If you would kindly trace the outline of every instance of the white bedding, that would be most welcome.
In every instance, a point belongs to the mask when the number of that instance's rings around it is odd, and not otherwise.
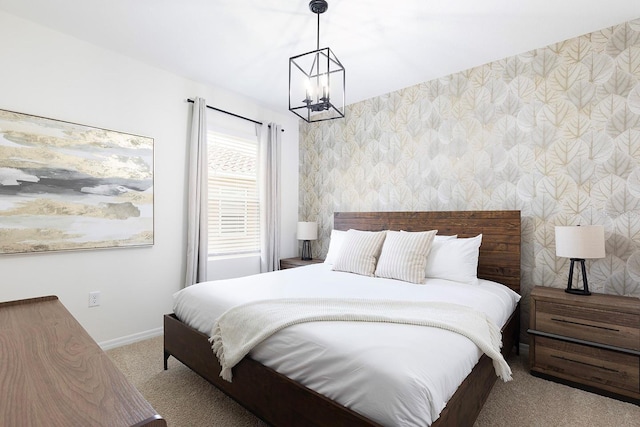
[[[421,326],[381,323],[324,321],[299,324],[283,329],[265,340],[250,352],[250,357],[300,383],[350,408],[383,425],[396,426],[423,426],[436,420],[448,400],[479,359],[482,353],[469,339],[449,331]],[[521,296],[502,285],[481,279],[477,286],[430,278],[424,285],[333,271],[327,263],[308,266],[234,279],[200,283],[174,294],[174,312],[180,320],[209,336],[217,317],[235,305],[262,299],[293,298],[355,298],[450,302],[468,306],[484,312],[500,327],[505,324]]]

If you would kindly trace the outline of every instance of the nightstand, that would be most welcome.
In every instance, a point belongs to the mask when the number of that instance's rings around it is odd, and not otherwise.
[[[325,261],[323,259],[319,259],[303,260],[299,257],[292,257],[294,258],[280,259],[280,269],[282,270],[290,268],[294,268],[313,264],[322,263]]]
[[[561,289],[545,287],[536,287],[531,291],[530,310],[530,342],[529,353],[530,371],[532,375],[560,382],[590,391],[638,404],[640,400],[640,299],[613,295],[595,294],[588,296],[572,295]]]

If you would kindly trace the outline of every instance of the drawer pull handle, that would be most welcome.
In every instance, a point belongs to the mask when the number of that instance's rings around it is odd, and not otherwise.
[[[611,372],[615,373],[619,373],[620,371],[603,366],[588,363],[580,361],[575,360],[561,356],[551,355],[551,357],[562,360],[588,366],[593,367]]]
[[[620,330],[619,329],[601,326],[586,324],[579,322],[570,321],[565,319],[555,318],[551,318],[551,320],[559,322],[588,327],[599,329],[616,332],[620,332]]]

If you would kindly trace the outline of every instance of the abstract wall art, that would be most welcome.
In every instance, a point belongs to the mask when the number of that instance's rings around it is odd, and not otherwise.
[[[9,254],[153,245],[154,240],[153,142],[151,138],[4,110],[0,110],[0,254]]]

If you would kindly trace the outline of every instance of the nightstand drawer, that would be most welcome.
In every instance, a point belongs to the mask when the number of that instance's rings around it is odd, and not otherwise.
[[[531,369],[535,371],[572,381],[579,381],[587,385],[637,398],[640,396],[640,356],[622,353],[539,336],[535,336],[535,354]]]
[[[640,350],[640,315],[629,313],[617,313],[609,311],[542,301],[538,301],[536,306],[535,319],[535,329],[539,331],[627,349]]]

